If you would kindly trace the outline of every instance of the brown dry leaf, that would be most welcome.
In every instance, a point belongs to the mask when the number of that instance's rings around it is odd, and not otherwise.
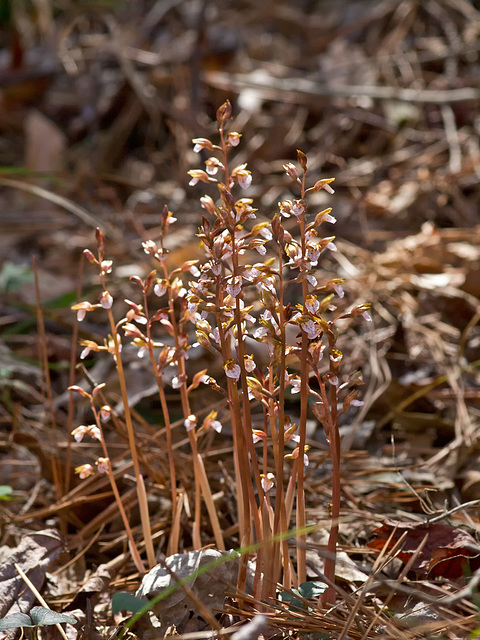
[[[25,122],[25,145],[26,153],[25,164],[27,168],[35,172],[46,173],[62,169],[66,155],[67,140],[65,135],[54,123],[39,112],[34,109],[30,110]]]
[[[68,607],[69,610],[80,609],[85,612],[87,600],[91,600],[93,597],[95,602],[100,595],[106,592],[110,581],[112,577],[112,570],[105,564],[101,564],[96,570],[85,582]]]
[[[15,564],[19,565],[39,592],[44,582],[46,573],[51,568],[63,549],[63,540],[60,533],[52,528],[42,531],[25,536],[17,547],[13,550],[5,546],[0,548],[0,617],[18,612],[27,613],[35,602],[35,597],[31,590],[27,587],[15,568]],[[11,630],[6,637],[13,638],[17,630]]]
[[[164,565],[158,565],[145,575],[139,588],[136,593],[137,597],[152,597],[174,585],[180,580],[192,576],[192,581],[188,583],[188,587],[199,600],[206,605],[209,610],[222,609],[227,591],[233,591],[238,571],[238,567],[233,554],[230,561],[214,566],[201,575],[195,576],[197,571],[227,555],[214,549],[205,549],[181,554],[175,554],[167,558]],[[202,626],[202,616],[186,592],[179,588],[156,605],[153,609],[162,626],[175,625],[178,631],[185,631],[187,623]]]
[[[375,538],[367,544],[370,548],[383,549],[388,543],[388,549],[392,549],[400,538],[405,535],[399,557],[406,564],[415,553],[426,537],[426,542],[414,561],[411,569],[420,575],[432,577],[443,577],[453,580],[475,571],[480,567],[480,546],[471,535],[459,528],[445,525],[424,523],[405,523],[394,521],[387,521],[379,528],[374,531]]]

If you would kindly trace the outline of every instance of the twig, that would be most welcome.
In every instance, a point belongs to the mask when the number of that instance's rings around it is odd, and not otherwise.
[[[480,90],[472,87],[466,87],[458,89],[432,90],[428,89],[420,90],[399,87],[379,86],[358,86],[354,85],[334,86],[308,79],[296,77],[292,70],[292,78],[275,78],[263,69],[257,77],[251,74],[228,74],[220,72],[209,72],[205,74],[205,81],[212,86],[219,89],[240,92],[246,89],[255,89],[263,99],[298,102],[304,102],[307,96],[310,101],[313,96],[319,98],[332,97],[356,98],[363,97],[380,100],[392,100],[420,104],[450,104],[464,102],[480,101]]]
[[[39,592],[19,565],[15,563],[14,566],[18,573],[30,589],[42,606],[50,610],[50,608]],[[64,630],[58,622],[55,626],[56,626],[64,640],[69,640]]]

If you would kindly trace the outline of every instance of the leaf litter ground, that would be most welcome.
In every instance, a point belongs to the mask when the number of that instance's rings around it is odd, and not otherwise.
[[[348,328],[342,338],[347,367],[363,371],[365,405],[341,425],[343,440],[343,495],[337,608],[325,614],[306,601],[303,612],[280,601],[266,607],[271,630],[292,635],[322,633],[332,638],[395,637],[466,637],[477,628],[478,510],[480,471],[478,464],[480,237],[478,170],[478,42],[480,15],[470,2],[436,1],[426,4],[411,2],[279,3],[274,17],[264,3],[214,3],[202,14],[193,2],[138,2],[92,11],[87,4],[81,20],[69,6],[53,17],[47,2],[23,23],[13,16],[1,48],[9,62],[0,107],[1,174],[1,322],[0,349],[2,402],[1,483],[12,488],[12,500],[2,500],[2,617],[18,605],[22,588],[11,592],[12,557],[27,571],[29,561],[40,571],[37,587],[54,610],[83,612],[82,623],[108,637],[115,623],[108,604],[114,591],[136,591],[140,581],[129,561],[124,534],[108,483],[99,475],[80,482],[72,469],[96,455],[90,445],[71,443],[70,431],[86,419],[65,390],[80,373],[71,370],[71,357],[78,361],[78,337],[100,339],[106,331],[99,321],[76,328],[70,304],[98,285],[89,273],[79,271],[81,250],[92,246],[94,226],[102,226],[117,266],[115,298],[130,297],[127,276],[149,272],[139,241],[156,235],[165,202],[180,221],[170,239],[170,265],[200,256],[196,233],[200,213],[197,190],[187,188],[192,138],[210,134],[213,111],[228,96],[235,106],[235,127],[243,132],[242,158],[256,176],[250,192],[266,221],[289,189],[280,169],[301,147],[318,177],[335,177],[336,196],[315,204],[334,207],[338,251],[320,264],[323,272],[343,276],[349,306],[368,299],[373,305],[373,329]],[[150,379],[133,355],[126,354],[128,383],[148,487],[155,542],[163,552],[168,528],[168,475],[160,413]],[[312,420],[310,462],[305,486],[309,521],[319,525],[308,541],[309,579],[321,574],[328,527],[331,469],[322,431]],[[218,492],[222,526],[232,548],[237,547],[229,432],[208,436],[201,444],[207,472]],[[117,465],[122,500],[134,524],[139,521],[126,441],[112,431],[108,445]],[[168,401],[179,422],[174,431],[183,487],[192,485],[192,467],[183,431],[179,398],[172,388]],[[98,360],[84,374],[106,383],[111,403],[120,401],[112,364]],[[243,605],[226,602],[223,628],[253,614],[247,598]],[[61,531],[68,549],[60,558],[38,541],[52,529]],[[31,256],[35,256],[46,332],[38,331]],[[197,397],[198,411],[208,409],[211,397]],[[49,363],[49,386],[42,365],[42,352]],[[202,533],[205,546],[213,542],[207,525]],[[191,548],[187,525],[182,547]],[[51,32],[58,34],[56,47],[49,45]],[[295,416],[295,400],[287,408]]]

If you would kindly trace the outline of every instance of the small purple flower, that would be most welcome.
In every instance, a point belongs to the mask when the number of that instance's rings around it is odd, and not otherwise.
[[[107,422],[110,420],[112,413],[112,409],[109,405],[105,405],[101,407],[100,412],[100,417],[102,421],[103,422]]]
[[[174,376],[171,381],[172,388],[174,389],[178,389],[182,387],[183,383],[183,381],[178,377],[180,376]]]
[[[240,294],[242,281],[241,276],[233,276],[229,278],[228,283],[226,287],[228,294],[235,298]]]
[[[237,364],[232,360],[229,360],[225,363],[224,368],[225,372],[227,376],[228,377],[238,381],[241,371],[240,366]]]
[[[187,431],[190,431],[194,429],[197,425],[197,418],[196,416],[192,414],[191,416],[190,414],[186,420],[185,418],[184,425]]]
[[[318,311],[320,307],[320,303],[318,302],[317,297],[313,295],[310,295],[306,297],[305,303],[305,307],[309,313],[315,315]]]
[[[101,296],[100,301],[101,306],[105,309],[109,309],[112,307],[113,303],[113,298],[109,293],[108,291],[104,291]]]
[[[328,213],[327,213],[323,215],[322,221],[334,224],[337,222],[336,218],[331,215]]]
[[[339,298],[343,298],[345,294],[344,293],[343,287],[338,283],[334,283],[333,286],[333,288],[335,292],[338,296]]]
[[[247,372],[249,373],[253,372],[256,367],[256,365],[252,355],[246,355],[244,358],[244,365]]]
[[[235,147],[239,145],[242,134],[235,132],[230,132],[227,137],[227,143],[231,145],[233,147]]]
[[[305,207],[304,205],[301,201],[297,200],[293,203],[292,212],[297,218],[301,216],[301,215],[305,213]]]
[[[109,460],[108,458],[100,457],[96,462],[97,468],[99,472],[99,473],[104,474],[108,472],[109,468]]]
[[[79,466],[75,468],[75,473],[78,474],[81,479],[85,479],[94,474],[94,470],[91,464],[85,464]]]
[[[302,329],[307,333],[309,339],[312,340],[316,339],[320,335],[321,331],[321,327],[317,323],[312,320],[310,320],[301,324]]]

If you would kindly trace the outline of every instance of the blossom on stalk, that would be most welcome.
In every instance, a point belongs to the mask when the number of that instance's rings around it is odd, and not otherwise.
[[[147,241],[142,242],[142,246],[146,254],[149,255],[158,259],[159,257],[159,250],[155,242],[151,240],[147,240]]]
[[[99,412],[101,421],[105,423],[109,421],[111,417],[112,413],[112,408],[108,405],[103,405],[100,410]]]
[[[283,457],[286,459],[292,459],[294,460],[298,458],[300,454],[300,450],[298,446],[291,454],[287,454]],[[306,451],[308,451],[310,447],[309,445],[305,445],[304,450],[303,460],[304,466],[308,466],[309,464],[309,460]]]
[[[102,273],[105,274],[111,273],[112,269],[113,261],[111,260],[103,260],[100,265]]]
[[[176,277],[171,284],[171,291],[173,299],[182,298],[186,296],[187,292],[187,291],[183,285],[183,284],[182,280],[178,277]]]
[[[240,367],[233,359],[229,359],[224,365],[224,369],[227,376],[228,377],[238,381],[241,371]]]
[[[165,279],[156,278],[156,283],[154,287],[154,292],[156,296],[161,297],[167,292],[168,288],[168,281]]]
[[[262,277],[263,273],[259,269],[254,266],[250,266],[246,268],[245,268],[243,272],[242,273],[242,277],[246,280],[252,283],[257,283],[258,279]]]
[[[334,194],[335,192],[331,186],[330,187],[330,183],[334,181],[334,178],[328,178],[324,179],[321,179],[316,182],[313,188],[315,191],[319,191],[322,189],[326,190],[329,194]]]
[[[309,320],[301,323],[301,328],[306,332],[309,339],[313,340],[321,334],[322,330],[319,324],[318,324],[313,320]]]
[[[91,399],[92,397],[93,396],[84,389],[78,385],[72,385],[68,387],[68,390],[72,391],[86,398]]]
[[[122,328],[126,336],[136,338],[134,339],[139,339],[145,342],[147,339],[141,331],[137,326],[129,322],[122,324]]]
[[[293,209],[293,205],[291,201],[289,200],[285,200],[277,204],[279,208],[279,209],[282,216],[289,218],[293,212],[292,209]]]
[[[274,483],[275,477],[273,473],[267,473],[266,475],[264,474],[260,474],[261,482],[263,490],[267,494],[274,485]]]
[[[214,429],[219,434],[222,430],[222,426],[221,421],[217,420],[218,412],[213,410],[209,412],[209,413],[203,421],[202,426],[199,430],[199,433],[205,431],[209,429]]]
[[[230,146],[235,147],[239,145],[242,134],[233,131],[228,133],[227,138],[227,142]]]
[[[248,218],[255,218],[255,212],[258,210],[251,206],[254,201],[250,198],[241,198],[235,202],[235,209],[237,214],[242,222]]]
[[[211,151],[213,149],[213,145],[211,141],[205,138],[196,138],[192,140],[192,141],[194,145],[194,152],[197,153],[201,151],[202,149],[206,149]]]
[[[257,442],[263,441],[267,439],[267,435],[265,431],[256,429],[252,429],[252,439],[254,444],[259,443]]]
[[[172,378],[171,383],[173,389],[178,389],[182,387],[186,380],[186,376],[184,375],[177,375]]]
[[[219,169],[223,169],[223,164],[215,157],[209,157],[205,162],[206,167],[206,171],[208,175],[213,176],[217,174]]]
[[[334,349],[330,354],[330,361],[335,365],[339,365],[342,360],[343,356],[343,355],[338,349]]]
[[[189,186],[194,186],[200,181],[208,183],[212,180],[206,172],[202,170],[198,169],[194,169],[187,172],[191,177],[189,184]]]
[[[305,204],[300,200],[296,200],[293,204],[292,208],[291,209],[292,213],[298,218],[305,213]]]
[[[298,171],[296,167],[293,163],[290,162],[283,165],[283,169],[292,180],[298,180],[299,176],[298,175]]]
[[[99,473],[103,474],[108,473],[109,469],[110,462],[109,458],[103,457],[99,457],[95,463],[96,465]]]
[[[100,303],[102,307],[102,308],[107,309],[107,310],[112,308],[113,302],[113,298],[108,291],[103,291],[103,292],[100,298]]]
[[[90,425],[81,425],[75,429],[71,432],[76,442],[81,442],[84,436],[89,435],[93,438],[99,440],[101,439],[101,434],[99,428],[94,424]]]
[[[322,221],[327,222],[331,224],[335,224],[337,222],[336,218],[329,213],[325,213],[322,218]]]
[[[300,393],[301,389],[301,381],[299,376],[290,376],[289,381],[289,383],[291,387],[291,393],[294,394]]]
[[[370,306],[370,304],[362,304],[355,306],[349,313],[350,317],[354,318],[360,315],[367,321],[371,321],[372,319],[369,312]]]
[[[254,238],[249,242],[248,247],[249,250],[255,249],[260,255],[266,255],[266,249],[265,244],[267,240],[260,238]]]
[[[253,372],[256,367],[256,365],[252,355],[245,355],[244,360],[244,362],[245,370],[249,373]]]
[[[226,289],[228,294],[234,298],[240,294],[241,290],[242,279],[241,276],[232,276],[228,278]]]
[[[200,198],[201,207],[202,206],[211,216],[215,215],[215,205],[213,200],[210,195],[205,195]]]
[[[313,362],[318,363],[322,359],[323,353],[326,347],[320,340],[316,342],[311,342],[309,345],[308,350]]]
[[[94,474],[94,469],[91,464],[84,464],[75,468],[75,472],[81,479],[85,479]]]
[[[233,170],[231,175],[233,179],[237,180],[239,185],[242,189],[246,189],[250,186],[252,182],[252,178],[251,173],[246,167],[246,163],[245,163],[238,166]]]
[[[100,308],[101,304],[92,304],[87,301],[83,301],[76,304],[71,307],[71,309],[77,312],[77,318],[78,322],[82,322],[85,317],[87,312],[91,311],[95,309]]]
[[[197,425],[197,418],[196,416],[192,414],[187,417],[184,421],[184,425],[187,431],[190,431],[194,429]]]
[[[329,282],[327,286],[327,290],[331,289],[330,288],[334,290],[337,296],[342,299],[343,298],[345,294],[343,289],[342,284],[344,280],[342,279],[334,279]]]
[[[307,311],[313,315],[315,315],[318,311],[320,307],[320,304],[317,299],[317,296],[313,295],[308,295],[305,300],[305,307]]]
[[[80,343],[84,348],[81,353],[80,355],[80,359],[82,360],[86,358],[92,351],[94,352],[98,352],[101,348],[98,344],[93,341],[89,340],[81,340]]]
[[[311,243],[307,243],[307,248],[306,255],[307,253],[307,258],[310,264],[310,266],[315,266],[318,264],[318,260],[321,252],[318,244],[314,244],[310,242]]]
[[[126,317],[129,322],[135,321],[141,324],[147,324],[147,319],[143,311],[143,307],[125,298],[125,303],[131,307],[127,312]]]
[[[198,277],[202,274],[197,266],[198,261],[190,261],[187,263],[190,264],[190,262],[192,262],[191,266],[189,266],[188,270],[194,277]]]

